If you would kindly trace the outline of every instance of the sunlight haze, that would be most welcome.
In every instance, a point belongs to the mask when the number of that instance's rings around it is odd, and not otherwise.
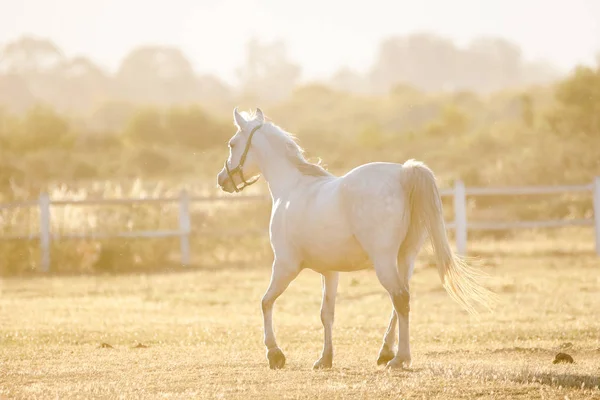
[[[600,0],[300,0],[0,0],[0,399],[105,399],[103,398],[268,400],[273,399],[600,399]]]
[[[302,65],[302,79],[326,78],[345,65],[360,72],[366,70],[372,63],[381,40],[390,36],[426,31],[448,37],[462,47],[475,37],[486,35],[502,36],[520,45],[526,59],[547,61],[564,71],[579,63],[592,63],[596,52],[600,49],[600,3],[592,0],[553,1],[533,0],[526,1],[424,0],[417,2],[376,0],[352,3],[335,0],[326,2],[313,0],[297,2],[267,0],[239,1],[174,0],[167,2],[100,0],[59,0],[51,2],[44,0],[3,1],[0,7],[0,45],[26,34],[48,38],[57,44],[68,56],[85,55],[106,69],[114,71],[124,56],[134,47],[146,44],[164,44],[180,47],[199,73],[213,73],[230,82],[235,82],[235,71],[243,62],[245,44],[251,36],[266,41],[281,39],[287,44],[290,58]]]

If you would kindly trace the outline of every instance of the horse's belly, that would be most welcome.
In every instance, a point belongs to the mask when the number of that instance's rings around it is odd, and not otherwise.
[[[346,238],[324,238],[316,244],[304,250],[304,263],[306,268],[309,268],[318,272],[333,271],[347,272],[365,269],[371,266],[369,258],[367,254],[357,240],[353,236]]]
[[[287,219],[287,227],[294,227],[288,231],[292,243],[301,250],[304,267],[319,271],[353,271],[368,268],[369,258],[361,245],[354,235],[352,225],[346,211],[339,189],[338,181],[333,181],[314,188],[321,190],[317,192],[304,192],[306,201],[297,203],[290,208],[291,215]]]

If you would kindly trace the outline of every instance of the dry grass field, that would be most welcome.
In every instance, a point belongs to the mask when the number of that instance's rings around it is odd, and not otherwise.
[[[600,399],[600,259],[593,254],[593,235],[588,231],[549,237],[524,234],[509,241],[470,242],[471,249],[491,277],[489,284],[501,298],[493,314],[482,314],[480,320],[468,316],[443,291],[435,269],[427,267],[428,248],[423,251],[412,282],[411,342],[414,362],[411,370],[389,371],[376,366],[377,354],[392,305],[371,270],[341,275],[334,330],[334,367],[330,370],[312,371],[312,363],[318,358],[322,343],[322,329],[319,314],[321,288],[319,274],[305,270],[275,305],[274,322],[278,342],[288,359],[284,370],[269,370],[262,342],[261,297],[269,282],[270,265],[197,267],[189,271],[168,273],[4,278],[1,284],[0,309],[0,399],[218,398],[223,399],[342,399],[447,399],[451,398],[518,399]],[[560,350],[569,354],[576,360],[574,364],[553,364],[553,359]]]

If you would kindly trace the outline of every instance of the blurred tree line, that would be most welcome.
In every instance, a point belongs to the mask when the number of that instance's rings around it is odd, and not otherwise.
[[[283,101],[299,86],[302,73],[301,66],[290,60],[284,42],[262,43],[254,39],[248,40],[244,64],[237,70],[238,84],[232,87],[215,76],[196,74],[189,59],[178,48],[163,46],[145,46],[132,49],[124,58],[116,71],[112,75],[85,57],[67,58],[57,45],[47,39],[25,36],[3,46],[0,50],[0,105],[21,113],[39,102],[50,104],[61,112],[76,113],[85,117],[96,116],[94,121],[102,127],[119,118],[106,109],[106,103],[148,104],[158,106],[198,103],[212,110],[223,110],[238,101],[260,99],[262,104]],[[360,74],[343,67],[323,84],[336,89],[353,93],[374,94],[386,93],[399,84],[411,86],[421,90],[431,92],[464,90],[483,93],[530,84],[544,84],[556,79],[559,74],[550,65],[529,63],[524,60],[518,45],[500,38],[480,38],[465,48],[459,48],[450,40],[431,34],[420,33],[402,37],[392,37],[383,41],[369,71]]]
[[[3,47],[0,59],[0,158],[0,195],[9,197],[9,185],[40,185],[51,180],[105,179],[139,177],[153,178],[214,177],[226,156],[226,142],[234,131],[231,121],[231,110],[236,104],[249,109],[260,105],[277,124],[298,135],[309,152],[323,158],[334,172],[342,172],[359,163],[377,160],[401,161],[411,157],[422,159],[450,180],[459,176],[469,184],[585,183],[600,172],[600,72],[597,67],[580,66],[572,74],[554,83],[534,84],[552,79],[553,72],[524,62],[517,47],[500,39],[479,40],[466,49],[457,49],[450,41],[430,35],[414,35],[384,41],[371,72],[363,77],[348,71],[336,75],[330,82],[299,85],[300,68],[288,59],[283,43],[264,44],[250,40],[245,66],[238,71],[242,83],[236,90],[212,76],[198,76],[185,56],[177,49],[165,47],[145,47],[132,50],[115,74],[111,76],[85,58],[66,59],[58,47],[47,40],[24,38]]]

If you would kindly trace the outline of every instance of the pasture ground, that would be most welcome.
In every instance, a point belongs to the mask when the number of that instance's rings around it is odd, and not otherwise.
[[[470,243],[492,278],[489,285],[501,298],[493,314],[483,313],[479,321],[463,312],[442,289],[436,271],[420,259],[412,283],[411,341],[414,365],[410,371],[388,371],[376,366],[376,359],[391,309],[390,301],[372,271],[341,274],[334,334],[334,369],[314,372],[311,364],[318,358],[322,344],[322,329],[319,314],[321,288],[319,274],[305,270],[275,304],[274,323],[278,343],[288,358],[284,370],[269,371],[262,342],[261,297],[268,284],[271,269],[268,264],[246,267],[232,265],[209,269],[200,267],[188,272],[125,275],[36,277],[3,279],[0,300],[0,399],[137,398],[308,399],[323,398],[424,399],[475,398],[498,399],[600,399],[600,260],[587,244],[594,243],[589,235],[582,250],[575,239],[568,247],[562,239],[522,239],[505,242]],[[575,364],[552,364],[553,358],[561,350],[574,357]]]

